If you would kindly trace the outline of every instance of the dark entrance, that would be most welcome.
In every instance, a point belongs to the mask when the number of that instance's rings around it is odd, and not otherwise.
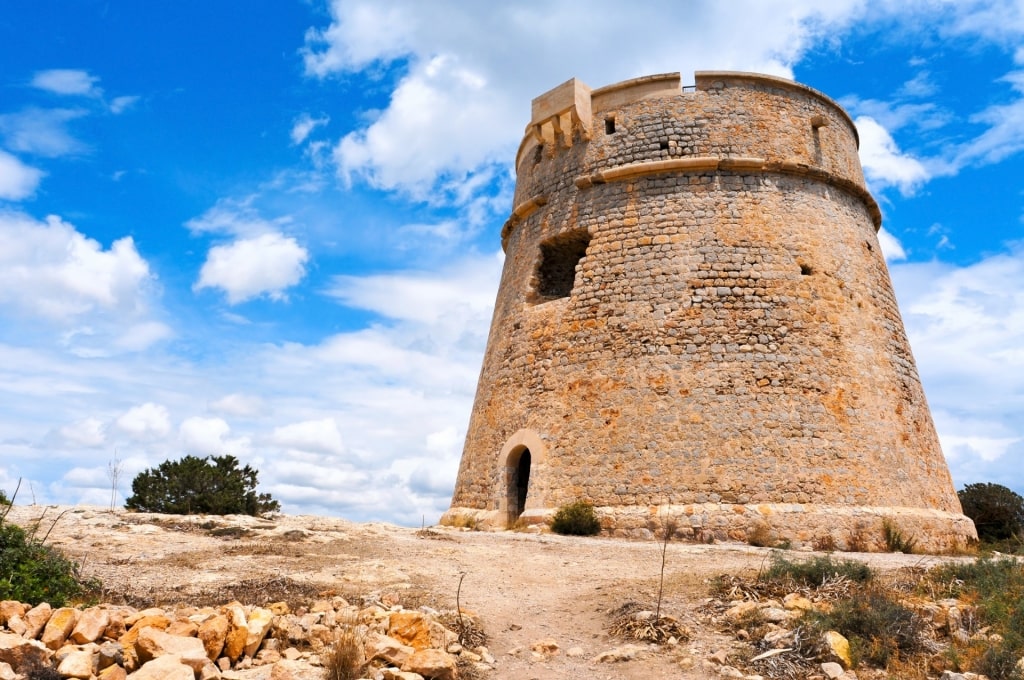
[[[531,454],[529,449],[523,448],[519,454],[517,461],[511,461],[508,495],[509,505],[509,525],[514,524],[524,510],[528,492],[531,461]]]

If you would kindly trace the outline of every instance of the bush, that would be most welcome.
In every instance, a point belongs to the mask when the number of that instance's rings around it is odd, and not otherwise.
[[[828,580],[842,577],[857,583],[865,583],[872,579],[872,572],[866,563],[852,560],[835,560],[829,556],[823,556],[804,561],[790,561],[778,554],[773,554],[771,566],[761,575],[761,581],[791,581],[797,585],[809,587],[820,587]]]
[[[864,661],[883,667],[901,654],[911,654],[922,649],[926,623],[910,609],[899,602],[887,592],[869,587],[855,596],[839,600],[829,612],[810,614],[814,630],[822,634],[829,630],[836,630],[848,639],[856,662]]]
[[[126,507],[132,510],[173,514],[213,514],[217,515],[236,514],[258,515],[279,510],[280,504],[268,494],[255,494],[258,472],[247,465],[239,470],[237,459],[230,455],[202,458],[187,456],[178,461],[165,461],[154,469],[148,469],[136,476],[132,483],[133,495],[126,500]]]
[[[0,521],[0,600],[15,600],[33,605],[46,602],[56,607],[64,606],[68,601],[81,596],[90,590],[98,588],[98,584],[80,579],[77,573],[77,565],[55,549],[43,544],[18,526]]]
[[[552,519],[551,528],[555,533],[566,535],[590,536],[600,533],[601,529],[600,523],[596,515],[593,505],[585,501],[577,501],[559,507]]]
[[[980,540],[984,542],[995,542],[1020,536],[1024,531],[1024,498],[1005,486],[989,483],[968,484],[958,494],[964,514],[973,520]]]

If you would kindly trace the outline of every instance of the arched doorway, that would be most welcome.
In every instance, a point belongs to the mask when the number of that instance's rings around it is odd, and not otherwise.
[[[512,526],[524,511],[529,490],[529,482],[532,456],[530,450],[524,446],[512,452],[508,462],[508,486],[507,490],[508,508],[508,525]]]

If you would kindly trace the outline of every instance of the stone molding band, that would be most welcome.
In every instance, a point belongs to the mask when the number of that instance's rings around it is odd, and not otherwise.
[[[793,161],[771,161],[755,157],[741,157],[723,158],[712,156],[698,156],[636,163],[597,171],[577,178],[574,183],[581,190],[597,184],[629,180],[652,175],[671,172],[688,173],[727,171],[775,173],[811,179],[830,185],[854,195],[864,203],[877,232],[881,228],[882,216],[878,204],[868,191],[858,183],[815,166]],[[547,194],[539,194],[516,206],[501,230],[501,241],[504,249],[508,237],[517,224],[548,202]]]

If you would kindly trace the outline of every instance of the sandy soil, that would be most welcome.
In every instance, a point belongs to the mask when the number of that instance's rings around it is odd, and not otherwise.
[[[606,635],[607,611],[632,599],[653,605],[657,598],[662,545],[652,542],[506,532],[492,533],[433,527],[425,531],[382,524],[358,524],[339,519],[309,516],[247,517],[181,517],[78,507],[15,506],[7,519],[23,525],[39,524],[39,534],[80,561],[84,575],[101,579],[111,600],[126,600],[133,604],[220,603],[244,595],[262,603],[289,597],[310,598],[321,592],[349,597],[395,598],[404,605],[454,609],[457,587],[462,608],[478,613],[498,664],[490,677],[526,679],[659,678],[705,678],[702,660],[734,643],[700,616],[700,607],[709,595],[709,581],[720,574],[754,575],[770,557],[770,550],[739,544],[698,545],[672,542],[667,547],[663,611],[681,619],[694,632],[692,639],[673,648],[654,649],[633,661],[611,664],[593,662],[595,655],[624,643]],[[903,566],[929,566],[941,558],[887,554],[847,554],[886,571]],[[532,643],[552,639],[561,650],[540,660],[529,651]]]

